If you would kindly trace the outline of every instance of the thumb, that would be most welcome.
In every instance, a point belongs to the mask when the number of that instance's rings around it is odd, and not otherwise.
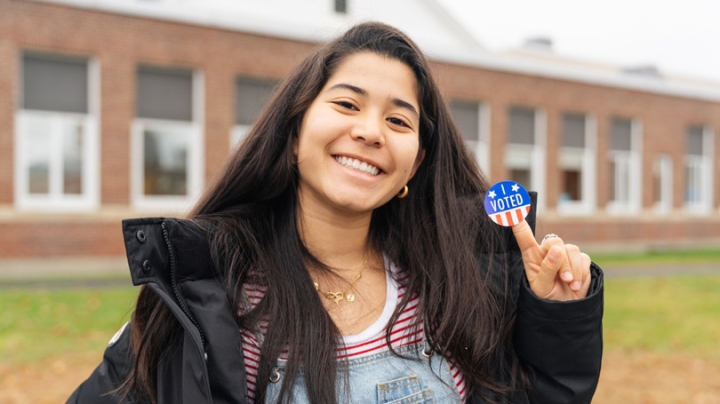
[[[553,246],[545,256],[541,263],[540,268],[535,277],[534,281],[531,285],[531,288],[536,295],[543,298],[548,296],[551,292],[553,290],[558,273],[562,266],[564,258],[563,255],[563,250],[558,246]]]

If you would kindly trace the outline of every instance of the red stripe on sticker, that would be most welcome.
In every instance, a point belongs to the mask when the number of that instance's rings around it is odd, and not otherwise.
[[[505,211],[506,220],[507,218],[507,223],[508,225],[512,224],[512,225],[516,224],[513,219],[511,211],[507,211],[506,213]]]

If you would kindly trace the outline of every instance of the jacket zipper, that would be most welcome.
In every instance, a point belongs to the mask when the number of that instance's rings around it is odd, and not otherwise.
[[[164,220],[161,225],[161,226],[166,244],[169,253],[171,268],[171,283],[173,290],[173,292],[181,308],[186,315],[195,326],[198,331],[199,332],[202,344],[203,352],[205,352],[205,347],[206,343],[204,334],[198,323],[191,314],[179,290],[176,278],[176,265],[174,251],[170,242],[168,232]]]

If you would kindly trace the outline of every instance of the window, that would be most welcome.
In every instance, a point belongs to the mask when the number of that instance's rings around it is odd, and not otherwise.
[[[665,154],[659,154],[655,156],[653,164],[653,199],[655,212],[661,214],[666,214],[671,212],[672,208],[672,198],[673,194],[672,187],[672,160],[670,156]]]
[[[346,14],[347,12],[347,0],[334,0],[334,9],[336,13],[342,14]]]
[[[277,84],[276,80],[266,79],[239,78],[236,82],[235,125],[231,134],[231,146],[237,145],[243,140],[266,105],[271,99]]]
[[[594,118],[584,114],[566,113],[562,115],[561,138],[561,147],[559,153],[560,185],[562,190],[558,196],[558,212],[566,214],[589,214],[594,210],[595,196],[595,140],[596,127]]]
[[[488,108],[482,104],[477,102],[473,102],[452,100],[449,105],[452,114],[455,122],[463,136],[469,149],[473,152],[476,160],[486,176],[489,176],[490,161],[489,160],[489,147],[488,143],[489,133],[489,115]]]
[[[686,138],[685,169],[684,200],[686,209],[690,212],[697,213],[708,213],[712,205],[712,136],[709,129],[702,126],[692,126],[687,129]]]
[[[202,76],[198,73],[188,70],[142,66],[137,69],[136,94],[136,116],[132,130],[132,199],[134,206],[141,209],[172,210],[180,211],[189,208],[194,200],[199,195],[202,179],[202,125],[200,115],[202,108],[201,86]]]
[[[81,211],[95,209],[99,206],[99,163],[97,106],[99,82],[97,65],[88,59],[26,52],[21,57],[21,77],[19,109],[16,116],[16,141],[15,196],[16,206],[21,210],[72,210]]]
[[[611,123],[610,146],[608,154],[609,180],[609,192],[610,196],[607,208],[609,213],[626,214],[636,213],[640,210],[641,202],[641,175],[640,146],[641,126],[637,120],[621,118],[614,118]]]
[[[546,123],[546,116],[543,110],[518,107],[512,107],[509,112],[508,143],[506,150],[505,161],[511,180],[520,183],[529,191],[537,191],[539,196],[538,201],[538,209],[542,209],[544,205],[545,171],[545,159],[544,150]]]

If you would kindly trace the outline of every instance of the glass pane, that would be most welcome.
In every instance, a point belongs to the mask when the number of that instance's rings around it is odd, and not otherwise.
[[[63,122],[63,131],[62,135],[63,145],[63,194],[82,194],[82,171],[83,161],[82,157],[83,143],[83,127],[81,123],[75,120],[68,120]]]
[[[685,171],[685,202],[697,202],[701,201],[701,191],[700,187],[701,181],[701,166],[692,160],[687,163]]]
[[[611,176],[611,182],[612,186],[611,193],[612,197],[611,200],[626,203],[630,201],[630,184],[629,157],[625,156],[615,156],[614,162],[610,164],[612,169]]]
[[[144,131],[144,191],[146,195],[186,195],[187,161],[187,148],[189,133],[179,130],[158,130],[150,129]]]
[[[654,203],[658,203],[662,202],[662,166],[663,162],[662,157],[658,157],[655,158],[653,166],[653,199]]]
[[[166,69],[142,66],[138,69],[136,85],[136,109],[137,117],[188,121],[192,121],[192,72],[178,69]]]
[[[559,197],[561,202],[576,201],[580,201],[582,197],[581,189],[582,191],[581,183],[582,175],[580,170],[562,170],[563,190]]]
[[[29,109],[84,113],[88,112],[88,82],[87,61],[50,55],[24,54],[23,58],[22,75],[22,93],[23,109]]]
[[[577,114],[563,114],[562,145],[564,147],[581,148],[585,148],[585,116]]]
[[[271,80],[263,80],[244,78],[237,79],[236,90],[236,123],[242,125],[252,125],[255,121],[265,106],[271,99],[275,89],[276,82]]]
[[[335,12],[345,14],[347,11],[347,4],[346,0],[335,0]]]
[[[703,156],[703,127],[689,127],[687,135],[687,143],[686,147],[688,156],[689,155]]]
[[[509,136],[509,143],[516,144],[526,144],[530,145],[534,144],[535,132],[535,124],[534,119],[535,115],[535,111],[531,109],[513,107],[510,111],[510,122],[509,127],[510,131]]]
[[[630,119],[621,119],[617,118],[612,120],[611,150],[627,151],[631,151],[631,132],[632,124]]]
[[[531,192],[532,188],[531,179],[531,174],[529,169],[510,169],[510,177],[511,181],[517,182]]]
[[[450,103],[450,109],[456,124],[464,137],[468,140],[473,141],[479,140],[479,104],[474,102],[452,101]]]
[[[50,165],[52,120],[34,117],[27,119],[26,123],[27,133],[25,133],[26,139],[25,148],[28,171],[28,185],[29,193],[34,194],[48,194],[49,192]]]

